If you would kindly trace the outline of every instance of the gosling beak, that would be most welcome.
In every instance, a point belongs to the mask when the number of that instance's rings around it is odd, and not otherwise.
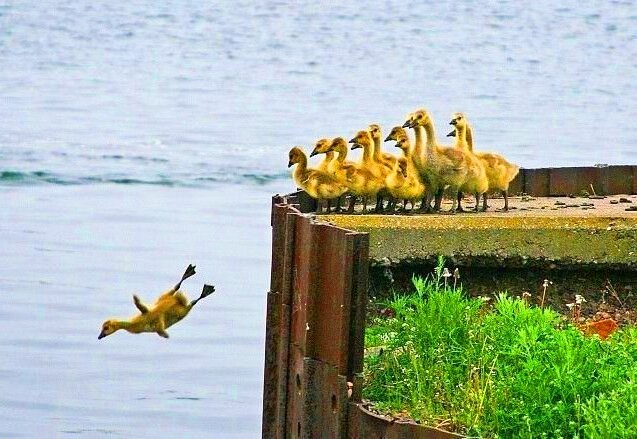
[[[454,119],[452,119],[449,124],[451,125],[455,125],[453,126],[457,125],[457,121]]]
[[[398,142],[393,146],[401,148],[399,147],[401,147],[401,143],[399,142]]]
[[[293,162],[291,161],[289,161],[288,166],[288,168],[292,166],[293,166]]]
[[[455,137],[456,135],[455,130],[454,130],[450,132],[445,136],[448,137]]]
[[[350,140],[349,141],[348,143],[352,144],[352,145],[350,149],[353,150],[360,148],[361,148],[361,145],[357,143],[357,142],[355,138],[354,138]]]
[[[317,149],[316,151],[316,147],[310,154],[310,157],[312,157],[318,154]]]
[[[393,140],[391,137],[391,135],[388,135],[384,140],[384,142],[387,142]]]
[[[98,336],[98,340],[99,340],[105,337],[106,335],[103,330]]]
[[[408,120],[401,126],[404,128],[411,128],[412,126],[412,121]]]

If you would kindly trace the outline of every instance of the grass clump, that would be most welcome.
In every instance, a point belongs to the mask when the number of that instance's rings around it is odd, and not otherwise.
[[[363,394],[380,410],[411,417],[426,424],[483,437],[568,438],[608,438],[637,437],[637,330],[633,327],[622,328],[606,340],[584,336],[579,329],[569,324],[564,326],[561,316],[552,310],[528,305],[525,301],[500,294],[493,304],[466,296],[460,287],[449,286],[442,281],[442,270],[439,266],[435,275],[426,279],[414,278],[415,292],[397,296],[385,304],[391,317],[376,318],[366,329],[365,385]]]

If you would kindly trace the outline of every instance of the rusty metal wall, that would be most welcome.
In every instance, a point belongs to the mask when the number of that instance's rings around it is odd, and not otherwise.
[[[368,274],[368,235],[317,222],[299,212],[299,193],[291,197],[274,197],[272,215],[273,243],[271,288],[268,297],[264,383],[263,438],[327,437],[331,438],[347,437],[349,395],[361,397],[364,321]]]
[[[637,166],[626,165],[621,166],[571,167],[528,169],[521,169],[518,175],[511,183],[509,191],[511,194],[524,193],[535,196],[564,196],[572,194],[576,195],[583,191],[587,191],[591,195],[637,194]]]
[[[396,420],[378,415],[369,411],[361,403],[351,403],[349,415],[349,434],[351,439],[457,439],[465,437],[463,436],[438,429],[421,425],[411,421],[400,420]]]
[[[295,220],[293,216],[287,217],[287,212],[298,212],[293,205],[285,205],[285,201],[282,197],[274,196],[271,221],[272,229],[272,252],[271,287],[267,297],[264,386],[262,430],[263,437],[274,438],[285,438],[285,422],[287,390],[287,373],[289,340],[290,292],[290,275],[294,241],[289,237],[294,235]]]

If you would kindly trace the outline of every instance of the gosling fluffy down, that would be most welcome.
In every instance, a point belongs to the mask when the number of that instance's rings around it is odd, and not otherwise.
[[[183,292],[179,291],[182,282],[195,274],[195,266],[189,265],[178,283],[159,297],[153,306],[144,305],[137,296],[133,295],[133,302],[141,314],[126,320],[109,319],[103,323],[98,339],[108,336],[121,329],[125,330],[131,333],[154,332],[165,338],[169,337],[166,329],[185,318],[198,301],[210,295],[215,291],[215,287],[211,285],[205,285],[199,298],[189,302]]]
[[[347,187],[338,180],[335,176],[330,173],[307,167],[307,157],[300,147],[293,147],[289,153],[289,157],[288,168],[296,164],[296,168],[292,174],[297,185],[311,196],[312,198],[317,199],[317,213],[321,211],[323,201],[328,201],[328,212],[330,208],[330,201],[338,198],[347,191]]]
[[[454,120],[460,119],[465,126],[464,141],[459,134],[459,130],[456,124],[454,130],[446,136],[456,137],[456,147],[466,149],[473,152],[476,156],[482,162],[485,169],[490,191],[500,191],[504,197],[505,203],[503,210],[508,211],[508,191],[511,181],[516,177],[519,172],[520,167],[510,162],[500,155],[495,153],[473,151],[473,135],[471,126],[466,117],[461,113],[454,113]],[[483,196],[483,210],[487,210],[486,192]]]

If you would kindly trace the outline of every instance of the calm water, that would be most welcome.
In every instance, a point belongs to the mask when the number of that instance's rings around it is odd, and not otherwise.
[[[633,2],[538,1],[527,7],[512,1],[488,2],[382,2],[372,9],[363,3],[275,2],[255,6],[250,2],[149,1],[105,2],[32,1],[0,2],[0,293],[5,300],[0,308],[0,437],[149,437],[157,433],[185,437],[258,437],[260,430],[265,293],[269,280],[269,195],[292,189],[285,166],[287,150],[295,144],[308,145],[321,136],[350,136],[373,121],[389,129],[414,109],[424,105],[432,111],[442,137],[452,111],[465,111],[473,122],[477,148],[499,151],[526,167],[636,163],[637,5]],[[174,282],[189,262],[197,263],[199,273],[184,286],[194,297],[205,281],[217,285],[217,293],[200,304],[187,319],[169,330],[172,339],[119,333],[98,343],[96,338],[104,318],[134,313],[130,295],[135,291],[148,301]]]

